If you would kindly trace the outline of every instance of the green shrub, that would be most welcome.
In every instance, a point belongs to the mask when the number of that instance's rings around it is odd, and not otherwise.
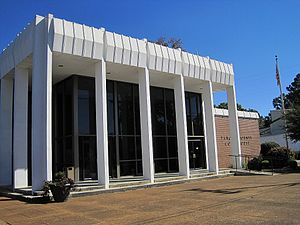
[[[295,170],[296,168],[297,170],[298,165],[296,161],[294,160],[289,160],[288,163],[289,167]]]
[[[275,142],[267,142],[262,144],[261,145],[261,149],[260,154],[263,156],[267,155],[268,153],[271,149],[280,147],[280,145]]]
[[[253,170],[255,170],[260,171],[261,169],[261,160],[260,158],[256,158],[256,157],[252,159],[248,162],[248,169]]]
[[[261,167],[262,169],[266,169],[270,168],[270,164],[269,160],[265,160],[261,161]]]
[[[274,147],[276,148],[272,148],[263,158],[269,160],[275,169],[276,168],[281,168],[287,166],[288,166],[288,162],[290,159],[294,159],[295,155],[295,153],[289,149],[288,149],[285,147]]]

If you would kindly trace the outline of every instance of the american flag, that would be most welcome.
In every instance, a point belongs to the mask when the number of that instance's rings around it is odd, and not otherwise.
[[[276,75],[277,85],[280,86],[281,85],[280,78],[279,70],[278,66],[277,57],[276,58]]]

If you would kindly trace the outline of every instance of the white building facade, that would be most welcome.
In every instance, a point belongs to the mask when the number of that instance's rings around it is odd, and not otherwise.
[[[108,189],[110,180],[124,176],[141,176],[152,184],[156,173],[178,172],[179,175],[189,178],[191,169],[204,169],[218,173],[219,168],[214,111],[213,92],[226,90],[228,98],[231,144],[231,153],[236,156],[241,154],[233,68],[232,64],[228,64],[182,51],[161,46],[145,40],[141,40],[100,29],[67,21],[49,15],[45,17],[37,16],[0,55],[0,186],[19,188],[31,186],[33,191],[40,190],[46,180],[51,180],[54,173],[69,168],[73,168],[75,181],[91,179]],[[241,167],[240,159],[236,166]]]

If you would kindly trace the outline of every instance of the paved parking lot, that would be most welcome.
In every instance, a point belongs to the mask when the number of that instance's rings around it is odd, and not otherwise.
[[[300,224],[300,173],[271,176],[252,176],[230,177],[218,179],[197,181],[188,183],[169,186],[114,193],[110,193],[94,196],[75,198],[70,199],[65,203],[31,204],[9,199],[4,197],[0,197],[0,224],[98,224],[227,224]]]

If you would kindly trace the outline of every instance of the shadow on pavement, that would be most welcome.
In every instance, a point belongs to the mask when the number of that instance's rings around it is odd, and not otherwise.
[[[245,187],[235,188],[217,189],[210,189],[196,188],[184,190],[186,192],[208,192],[220,194],[235,194],[252,189],[260,188],[275,187],[279,187],[277,188],[284,187],[290,187],[298,185],[300,185],[300,183],[282,183],[282,184],[264,185],[249,186]]]

